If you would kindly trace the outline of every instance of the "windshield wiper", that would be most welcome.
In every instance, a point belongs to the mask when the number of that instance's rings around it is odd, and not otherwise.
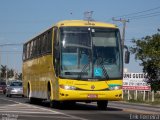
[[[101,66],[103,73],[106,79],[109,80],[109,76],[106,69],[105,69],[102,58],[99,58],[97,62],[97,64]]]
[[[81,79],[81,76],[85,74],[82,74],[87,72],[85,71],[88,66],[90,63],[88,61],[88,64],[84,65],[81,71],[78,76],[78,79]]]

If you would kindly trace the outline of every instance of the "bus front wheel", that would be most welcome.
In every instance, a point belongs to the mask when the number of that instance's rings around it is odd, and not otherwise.
[[[106,110],[108,103],[108,101],[97,101],[97,105],[98,109],[102,110]]]

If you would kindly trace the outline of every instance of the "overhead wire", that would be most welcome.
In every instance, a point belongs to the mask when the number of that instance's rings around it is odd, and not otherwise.
[[[1,54],[17,54],[21,55],[23,51],[0,51]]]
[[[159,13],[158,14],[160,13],[160,11],[156,12],[154,12],[145,14],[133,16],[129,17],[130,18],[141,17],[150,15],[155,14]]]
[[[127,14],[121,15],[115,17],[113,18],[123,17],[121,18],[126,18],[130,20],[142,19],[143,18],[155,17],[160,15],[160,11],[156,11],[159,9],[160,9],[160,6],[153,8],[141,11],[137,12],[135,12]]]
[[[22,43],[7,43],[5,44],[0,44],[0,47],[7,46],[20,46],[24,44]]]
[[[158,16],[160,15],[160,13],[158,14],[148,15],[146,16],[144,15],[140,17],[136,17],[130,18],[128,19],[133,20],[140,19],[153,17]]]
[[[138,12],[135,12],[131,13],[118,16],[115,16],[115,18],[120,17],[124,17],[131,16],[137,14],[135,15],[139,14],[144,13],[158,9],[160,9],[160,5],[159,7],[157,7],[146,10]]]

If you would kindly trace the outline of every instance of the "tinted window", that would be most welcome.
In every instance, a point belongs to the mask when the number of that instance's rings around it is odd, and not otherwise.
[[[6,85],[6,83],[4,82],[0,82],[0,85]]]
[[[10,86],[22,86],[22,82],[12,82]]]
[[[42,34],[36,37],[30,41],[25,44],[24,43],[23,50],[23,60],[25,60],[36,57],[47,54],[47,53],[51,53],[52,51],[52,28],[48,30]]]

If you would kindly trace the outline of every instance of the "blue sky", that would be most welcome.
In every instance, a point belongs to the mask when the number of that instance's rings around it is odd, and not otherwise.
[[[114,22],[110,19],[117,16],[117,19],[125,16],[121,16],[128,14],[148,10],[153,8],[160,7],[160,0],[1,0],[0,3],[0,44],[17,43],[23,43],[39,33],[53,25],[57,22],[61,20],[82,19],[84,18],[83,13],[86,11],[93,11],[93,17],[96,21],[100,21],[113,23],[118,25],[121,30],[123,25],[119,22]],[[126,39],[125,44],[132,47],[131,38],[141,38],[147,35],[151,35],[157,33],[157,28],[160,28],[160,13],[160,9],[156,9],[150,11],[139,14],[134,14],[131,16],[138,16],[142,15],[147,14],[157,13],[157,16],[150,17],[139,19],[131,19],[129,23],[127,23],[126,30]],[[20,72],[22,65],[22,46],[5,46],[0,48],[1,52],[0,56],[1,60],[1,64],[5,65],[7,64],[10,68],[14,68]],[[142,67],[139,66],[140,61],[135,61],[133,54],[131,57],[130,64],[124,66],[131,72],[142,72]],[[9,52],[14,51],[16,52]]]

